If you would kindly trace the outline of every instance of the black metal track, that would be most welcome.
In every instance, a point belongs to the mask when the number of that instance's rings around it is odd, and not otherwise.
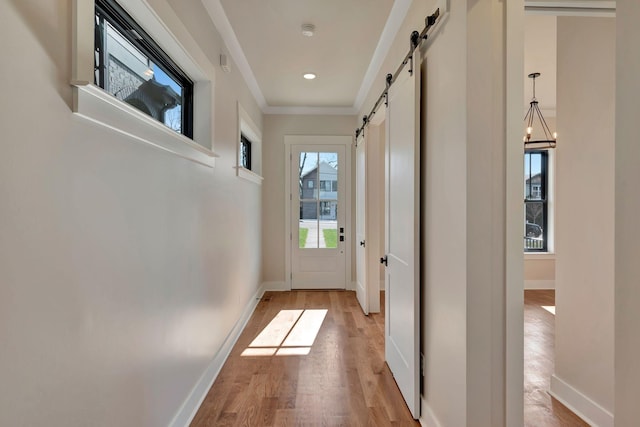
[[[355,130],[356,143],[357,145],[357,139],[376,112],[384,100],[386,105],[388,105],[388,100],[387,102],[389,87],[395,82],[402,71],[407,64],[410,63],[411,68],[408,72],[413,73],[413,54],[415,50],[420,44],[422,40],[426,40],[428,37],[428,32],[436,23],[440,15],[440,9],[438,8],[433,14],[425,18],[425,27],[419,34],[417,31],[413,31],[410,36],[410,47],[409,51],[399,66],[393,74],[387,74],[385,78],[386,86],[385,88],[374,104],[374,105],[369,114],[363,117],[363,122],[361,126]]]

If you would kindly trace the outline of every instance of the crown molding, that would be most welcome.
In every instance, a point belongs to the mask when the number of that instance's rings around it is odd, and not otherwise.
[[[202,2],[218,32],[219,32],[230,54],[241,73],[249,89],[260,108],[264,111],[267,106],[266,100],[253,73],[229,20],[219,0],[202,0]]]
[[[525,12],[529,14],[536,14],[560,16],[574,16],[597,17],[615,17],[616,11],[616,1],[610,0],[593,0],[589,1],[581,0],[525,0]]]
[[[388,18],[386,22],[375,50],[370,63],[364,77],[355,101],[353,106],[357,113],[361,109],[367,95],[370,90],[379,71],[391,47],[394,40],[402,25],[412,3],[412,0],[395,0]]]
[[[358,111],[353,107],[319,107],[297,106],[268,106],[262,110],[264,114],[281,115],[356,115]]]

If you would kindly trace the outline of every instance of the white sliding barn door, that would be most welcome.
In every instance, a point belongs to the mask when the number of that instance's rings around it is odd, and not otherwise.
[[[367,277],[368,258],[366,244],[367,216],[367,181],[367,158],[365,137],[364,133],[356,139],[356,231],[356,295],[364,313],[369,315],[369,289]]]
[[[408,63],[389,90],[386,123],[387,136],[386,141],[385,171],[386,175],[385,214],[386,243],[385,248],[387,266],[385,270],[386,280],[385,357],[408,407],[415,419],[420,416],[420,368],[419,346],[420,316],[419,266],[420,228],[420,146],[420,60],[419,49],[415,49],[413,67]],[[412,67],[415,72],[408,72]]]

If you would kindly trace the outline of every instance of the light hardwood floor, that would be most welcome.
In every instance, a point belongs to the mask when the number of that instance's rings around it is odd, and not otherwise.
[[[363,315],[353,292],[343,291],[294,291],[290,292],[267,292],[260,302],[199,410],[192,423],[193,427],[222,426],[420,426],[418,422],[412,419],[384,359],[384,310],[379,314]],[[269,337],[284,336],[281,328],[276,328],[262,335],[258,348],[250,348],[254,340],[282,310],[324,310],[328,310],[311,348],[303,346],[305,337],[298,344],[294,351],[309,352],[305,355],[284,356],[280,355],[256,356],[242,356],[247,349],[272,354],[276,351],[292,351],[284,345],[269,349]],[[280,315],[285,324],[291,311]],[[297,323],[304,324],[303,317],[298,317]],[[295,326],[289,336],[297,330]]]
[[[543,308],[543,306],[555,306],[555,290],[526,290],[525,294],[524,367],[524,385],[525,427],[580,427],[588,425],[548,393],[550,382],[550,378],[553,373],[554,363],[555,316]]]
[[[220,426],[419,426],[411,417],[384,360],[384,303],[380,314],[363,315],[353,292],[337,291],[294,291],[290,292],[267,292],[260,302],[192,423],[193,427]],[[550,377],[553,372],[554,344],[554,316],[541,306],[555,306],[553,291],[525,291],[525,427],[580,427],[588,425],[548,394]],[[307,355],[287,356],[241,356],[252,342],[282,310],[302,310],[327,309],[326,316]]]

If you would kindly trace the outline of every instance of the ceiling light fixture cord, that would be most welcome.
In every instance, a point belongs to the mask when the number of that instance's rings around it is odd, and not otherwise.
[[[369,123],[384,99],[386,105],[388,106],[388,91],[408,62],[411,61],[409,72],[413,74],[413,52],[420,44],[424,40],[428,38],[428,32],[437,22],[440,15],[440,9],[438,8],[433,14],[426,17],[425,20],[425,27],[419,34],[417,31],[413,31],[410,36],[410,50],[404,58],[401,64],[393,74],[387,74],[385,78],[385,88],[381,95],[377,99],[370,113],[365,118],[362,125],[355,132],[356,141]]]

